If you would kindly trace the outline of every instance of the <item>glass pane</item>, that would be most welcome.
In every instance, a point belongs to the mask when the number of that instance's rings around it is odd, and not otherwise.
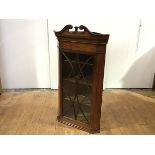
[[[94,56],[92,55],[83,54],[75,53],[62,52],[62,76],[63,97],[63,115],[71,118],[77,120],[81,121],[85,123],[89,124],[90,120],[90,116],[91,96],[92,76],[94,61]]]

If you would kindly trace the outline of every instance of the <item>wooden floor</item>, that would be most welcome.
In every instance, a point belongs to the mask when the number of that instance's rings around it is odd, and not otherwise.
[[[0,135],[17,134],[15,135],[24,134],[41,134],[45,135],[71,134],[77,134],[84,135],[88,133],[67,126],[57,122],[56,119],[57,114],[58,98],[57,91],[45,90],[24,90],[20,91],[9,91],[3,92],[0,98]],[[155,92],[147,90],[120,90],[108,90],[104,91],[102,108],[101,127],[101,132],[98,134],[109,135],[113,135],[117,134],[122,135],[126,134],[131,135],[143,134],[141,135],[150,134],[155,134]]]

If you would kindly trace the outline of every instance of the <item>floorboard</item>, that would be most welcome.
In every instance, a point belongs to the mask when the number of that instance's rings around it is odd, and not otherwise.
[[[8,91],[4,91],[0,97],[0,134],[3,135],[88,135],[88,133],[83,131],[72,128],[62,124],[56,121],[56,119],[58,108],[58,91],[54,90],[54,91],[47,89],[40,89],[38,90],[28,90]],[[101,119],[101,131],[99,135],[155,135],[155,92],[148,90],[137,90],[106,89],[103,94],[102,112]]]

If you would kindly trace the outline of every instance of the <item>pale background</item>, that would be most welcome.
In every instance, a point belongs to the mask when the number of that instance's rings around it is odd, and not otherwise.
[[[0,17],[8,19],[23,18],[50,18],[50,19],[54,25],[56,21],[61,20],[65,17],[75,18],[79,16],[83,19],[87,20],[87,19],[95,25],[95,20],[97,20],[93,18],[93,15],[101,17],[101,21],[104,21],[103,14],[108,18],[113,15],[113,20],[119,16],[123,16],[124,18],[131,19],[134,17],[143,18],[145,15],[152,23],[155,18],[154,4],[154,0],[106,0],[96,0],[86,1],[80,0],[76,1],[70,0],[33,0],[17,0],[11,1],[7,0],[3,0],[0,4]],[[115,154],[124,155],[124,153],[128,155],[135,154],[150,155],[154,155],[154,147],[155,141],[153,136],[138,136],[138,138],[135,136],[117,136],[117,138],[113,136],[98,136],[93,135],[93,139],[91,136],[85,136],[83,137],[75,135],[77,136],[63,137],[65,136],[52,136],[52,138],[48,136],[1,136],[1,140],[0,142],[1,148],[1,152],[8,155],[12,154],[21,155],[21,151],[23,155],[32,154],[36,154],[40,155],[44,154],[51,155],[52,153],[59,154],[73,154],[78,155],[82,152],[84,154],[93,153],[100,154],[103,150],[104,145],[104,153],[111,155]],[[148,33],[146,39],[154,45],[153,40],[154,36]],[[62,28],[63,24],[58,27],[53,28],[58,30]],[[68,20],[64,24],[72,23]],[[147,54],[153,59],[154,59],[151,54]],[[68,152],[68,146],[72,146]],[[151,29],[149,29],[150,33],[153,33]],[[149,62],[149,58],[145,60]],[[80,149],[76,149],[78,145]],[[149,23],[148,27],[152,26]],[[150,53],[146,52],[144,49],[144,53]],[[144,31],[147,32],[148,28]],[[87,26],[91,29],[88,24]],[[135,77],[131,78],[134,79]]]
[[[154,44],[155,36],[155,22],[152,20],[144,17],[142,18],[138,17],[132,18],[121,17],[105,16],[102,15],[103,21],[101,17],[94,16],[90,18],[83,17],[82,19],[80,16],[75,18],[69,17],[44,19],[7,19],[0,20],[0,72],[2,84],[2,87],[7,89],[14,88],[45,88],[58,89],[58,58],[57,41],[53,31],[54,30],[60,31],[66,24],[72,24],[73,26],[86,25],[90,30],[106,34],[104,33],[110,34],[110,36],[107,48],[105,71],[104,88],[151,88],[155,71],[155,42]],[[138,38],[140,22],[141,22],[140,33],[139,38]],[[93,19],[96,21],[94,25]]]
[[[30,6],[27,1],[25,2],[20,1],[16,4],[22,6],[13,8],[15,2],[10,2],[1,7],[0,12],[9,13],[5,18],[0,20],[0,75],[3,88],[47,88],[58,89],[58,60],[57,41],[52,30],[60,31],[66,24],[71,24],[74,26],[78,26],[82,24],[88,27],[92,31],[110,34],[107,50],[105,69],[104,88],[151,88],[155,71],[155,41],[154,1],[146,0],[148,1],[132,0],[116,0],[118,1],[110,0],[106,1],[100,0],[85,1],[81,0],[74,2],[70,0],[63,1],[57,0],[50,1],[49,5],[47,1],[37,1],[37,3],[32,0]],[[10,14],[15,14],[14,16],[20,19],[9,19]],[[140,20],[142,26],[140,29],[140,36],[139,33]],[[3,9],[5,5],[8,9]],[[21,13],[25,11],[25,15]],[[28,16],[32,19],[27,19]],[[13,11],[6,11],[13,9]],[[40,18],[35,19],[36,16]]]
[[[50,84],[49,63],[48,42],[47,31],[47,20],[17,19],[0,20],[0,74],[2,83],[2,87],[7,89],[14,88],[50,88]]]

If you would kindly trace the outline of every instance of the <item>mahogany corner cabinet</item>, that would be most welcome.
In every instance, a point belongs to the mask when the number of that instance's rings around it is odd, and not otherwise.
[[[74,29],[72,25],[67,25],[60,31],[54,31],[55,34],[58,40],[59,46],[58,44],[59,52],[59,110],[57,119],[60,122],[78,129],[83,130],[90,133],[96,133],[100,132],[100,126],[101,110],[102,98],[103,84],[104,70],[106,49],[106,45],[109,38],[109,34],[103,34],[92,32],[86,27],[82,25],[78,27],[74,27]]]

